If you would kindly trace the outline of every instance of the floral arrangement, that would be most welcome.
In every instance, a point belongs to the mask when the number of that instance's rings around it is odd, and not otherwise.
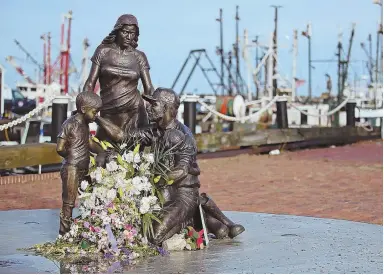
[[[55,242],[41,245],[36,245],[33,249],[37,252],[46,256],[56,256],[55,258],[71,255],[96,255],[101,253],[106,257],[117,257],[131,260],[143,256],[160,254],[159,249],[148,242],[148,238],[153,234],[152,221],[161,222],[157,217],[162,204],[162,197],[154,184],[160,180],[160,176],[156,176],[153,172],[155,164],[155,158],[153,153],[140,152],[140,144],[132,150],[124,150],[125,146],[121,145],[121,153],[116,153],[113,159],[106,164],[106,168],[96,167],[95,160],[91,157],[90,172],[90,180],[81,182],[79,189],[79,216],[73,221],[70,231],[63,236],[59,235]],[[103,146],[112,147],[109,143],[103,142]]]
[[[204,230],[198,231],[196,231],[193,227],[189,226],[185,229],[183,229],[182,233],[183,233],[187,243],[185,248],[188,250],[199,250],[204,249],[205,245],[206,247],[206,242],[204,238]]]
[[[127,144],[115,145],[95,139],[105,151],[110,150],[112,156],[104,169],[96,166],[95,159],[91,156],[88,180],[81,181],[78,191],[79,195],[79,216],[74,219],[69,232],[63,236],[59,235],[55,242],[36,245],[29,249],[52,260],[66,260],[67,268],[91,273],[96,270],[116,269],[127,263],[134,264],[137,258],[153,255],[167,255],[166,249],[152,245],[148,240],[154,234],[152,226],[153,222],[161,222],[158,216],[164,200],[158,189],[160,182],[170,185],[174,182],[166,177],[172,165],[172,150],[166,150],[159,146],[152,146],[151,152],[140,150],[140,144],[132,148],[127,148]],[[204,249],[205,243],[202,231],[197,232],[191,226],[174,236],[181,239],[184,244],[183,249],[192,250]],[[88,264],[82,265],[84,257],[89,258]],[[101,263],[105,264],[105,268],[101,269]],[[70,264],[74,260],[76,264]]]

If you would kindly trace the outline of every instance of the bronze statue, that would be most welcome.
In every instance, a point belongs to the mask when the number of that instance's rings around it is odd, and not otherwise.
[[[173,166],[168,174],[168,178],[173,181],[173,185],[160,184],[166,201],[160,215],[162,224],[154,223],[154,231],[155,235],[152,242],[158,245],[175,234],[188,225],[199,226],[199,214],[198,207],[201,202],[205,214],[207,226],[209,232],[215,234],[217,238],[229,237],[233,238],[241,233],[245,230],[243,226],[234,223],[227,218],[210,198],[204,193],[199,196],[199,190],[200,184],[198,176],[201,173],[196,160],[197,149],[196,144],[190,129],[176,119],[178,109],[180,104],[180,100],[176,93],[171,89],[159,88],[153,93],[153,97],[143,96],[151,105],[148,111],[150,120],[156,123],[160,135],[158,138],[152,129],[137,129],[129,133],[124,132],[106,118],[97,118],[96,121],[100,127],[104,129],[109,137],[116,142],[121,142],[133,135],[139,136],[142,143],[146,146],[151,145],[154,139],[167,149],[173,148],[174,154],[174,162]]]
[[[150,96],[154,91],[149,72],[150,67],[145,54],[137,49],[138,44],[139,30],[138,21],[134,15],[126,14],[119,17],[112,31],[102,42],[97,48],[91,60],[92,64],[89,76],[82,91],[93,92],[97,80],[99,80],[101,90],[100,94],[103,104],[101,109],[100,116],[108,119],[111,121],[125,132],[148,123],[145,105],[143,100],[138,90],[138,81],[141,80],[144,88],[144,94]],[[106,138],[105,134],[101,128],[97,133],[97,137],[102,140]]]
[[[60,173],[62,181],[62,199],[63,203],[60,215],[60,225],[59,234],[63,235],[70,230],[72,215],[72,211],[74,207],[79,185],[85,178],[88,173],[90,158],[90,152],[98,153],[104,151],[101,147],[90,139],[89,123],[95,121],[96,116],[102,106],[102,100],[97,94],[93,93],[81,92],[76,98],[76,106],[77,110],[62,124],[61,130],[58,135],[57,146],[57,153],[64,158]]]

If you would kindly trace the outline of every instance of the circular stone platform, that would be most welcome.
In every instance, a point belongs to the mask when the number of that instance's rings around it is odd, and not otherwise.
[[[117,271],[125,273],[379,273],[383,272],[383,226],[341,220],[321,219],[317,218],[240,212],[225,212],[231,219],[244,225],[247,230],[234,240],[215,240],[210,243],[209,248],[202,251],[193,251],[173,252],[168,256],[159,256],[146,259],[133,267],[123,267]],[[54,240],[57,235],[59,210],[14,210],[10,211],[0,211],[0,273],[60,273],[59,265],[42,257],[36,256],[17,250],[17,248],[29,247],[35,244]]]

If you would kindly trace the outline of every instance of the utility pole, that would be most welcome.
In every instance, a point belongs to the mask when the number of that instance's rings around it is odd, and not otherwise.
[[[343,67],[341,59],[342,45],[342,33],[339,33],[339,39],[337,47],[338,49],[338,54],[337,52],[338,60],[338,89],[337,100],[338,106],[341,102],[342,92],[341,83],[342,67]]]
[[[272,55],[274,54],[267,53],[268,55],[268,67],[267,65],[268,71],[268,75],[267,79],[268,81],[267,85],[268,89],[268,96],[271,100],[274,96],[274,85],[275,83],[277,88],[277,82],[276,78],[274,79],[275,74],[274,73],[274,67],[273,65],[276,60],[276,56]],[[274,34],[272,34],[270,42],[270,46],[269,49],[273,49],[275,44],[274,43]],[[275,82],[276,80],[276,84]]]
[[[346,65],[345,66],[343,69],[342,83],[341,90],[341,95],[342,97],[343,90],[344,92],[345,83],[348,77],[348,68],[350,60],[352,45],[354,34],[355,28],[355,24],[352,25],[351,37],[350,35],[349,46],[347,56],[347,60],[342,62]],[[340,97],[340,102],[341,100],[341,98]]]
[[[377,33],[377,37],[376,52],[376,58],[375,75],[375,85],[374,102],[374,107],[376,110],[376,105],[378,89],[379,79],[379,55],[380,37],[380,32],[378,29]]]
[[[3,100],[4,95],[3,90],[4,92],[4,69],[2,65],[0,63],[0,117],[3,117],[4,111],[4,98]]]
[[[232,63],[232,53],[230,50],[228,53],[228,69],[227,67],[228,71],[228,95],[231,96],[232,94],[232,85],[233,81],[231,73]]]
[[[267,90],[269,83],[268,79],[269,75],[269,71],[268,64],[270,63],[269,60],[271,58],[273,58],[269,55],[266,60],[264,66],[264,97],[267,93],[268,95],[268,88]],[[264,56],[266,53],[265,51]]]
[[[43,84],[47,84],[47,75],[48,71],[47,60],[47,56],[46,52],[47,52],[46,40],[46,36],[44,33],[40,38],[44,41],[43,46],[43,76],[44,74],[43,80]]]
[[[88,71],[87,65],[88,57],[88,51],[89,45],[90,47],[89,41],[86,37],[83,41],[83,56],[82,63],[81,76],[81,80],[79,90],[80,91],[82,90],[87,79]]]
[[[223,41],[223,19],[222,14],[223,12],[221,8],[220,11],[219,18],[215,20],[218,21],[220,24],[220,45],[219,52],[221,59],[221,81],[222,95],[224,95],[224,58]]]
[[[256,46],[256,53],[255,57],[256,67],[257,68],[259,64],[259,57],[258,52],[259,54],[258,47],[259,49],[258,40],[258,36],[259,38],[258,34],[252,42],[254,42]],[[256,82],[256,99],[260,98],[259,97],[260,85],[260,77],[261,73],[258,73],[257,75]]]
[[[337,104],[338,106],[341,102],[342,94],[341,84],[342,66],[343,66],[341,58],[342,48],[342,34],[341,29],[338,36],[338,41],[337,48],[338,50],[336,56],[337,54],[338,60],[338,72],[337,91]],[[340,125],[339,120],[339,112],[336,112],[334,115],[332,123],[333,126],[337,127]]]
[[[312,83],[311,74],[312,66],[311,61],[312,63],[311,56],[311,38],[312,34],[311,25],[310,21],[307,25],[307,30],[302,32],[302,35],[306,37],[307,37],[308,41],[308,100],[310,100],[312,96]]]
[[[298,42],[297,44],[298,36],[298,32],[295,28],[293,38],[293,55],[292,74],[292,86],[291,97],[293,102],[295,101],[296,93],[296,66],[298,51]]]
[[[47,84],[51,84],[51,76],[52,72],[51,59],[51,36],[50,32],[48,32],[47,39],[47,72]]]
[[[277,73],[277,61],[276,59],[278,55],[277,50],[277,36],[278,18],[278,9],[282,7],[283,6],[278,6],[272,5],[271,8],[272,6],[275,10],[275,20],[274,18],[275,23],[275,27],[273,37],[273,43],[274,55],[275,53],[273,60],[273,75],[274,77]],[[277,94],[277,79],[275,76],[273,79],[273,96],[276,96]]]
[[[236,38],[235,49],[236,67],[236,81],[237,93],[240,94],[240,93],[239,86],[240,88],[239,81],[240,73],[239,54],[239,19],[240,21],[239,15],[239,11],[238,13],[239,6],[236,6],[236,14],[235,18],[236,22]]]
[[[372,49],[372,37],[370,33],[368,37],[369,43],[369,56],[370,72],[370,77],[371,83],[373,82],[373,78],[372,73],[373,66]]]
[[[379,65],[379,57],[380,37],[380,33],[382,36],[383,32],[383,1],[381,0],[373,0],[373,3],[376,4],[380,6],[381,16],[377,32],[377,36],[376,55],[376,61],[375,80],[375,84],[374,103],[374,104],[375,109],[377,104],[376,102],[378,90],[379,80],[379,67],[380,65],[381,75],[383,71],[383,49],[381,52],[381,59],[382,63]]]

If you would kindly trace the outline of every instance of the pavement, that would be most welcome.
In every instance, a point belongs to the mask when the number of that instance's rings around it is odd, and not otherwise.
[[[200,251],[189,251],[173,252],[167,256],[158,256],[145,259],[133,266],[114,264],[116,268],[106,270],[110,272],[133,273],[307,273],[366,273],[383,274],[383,226],[379,225],[339,220],[287,215],[280,215],[244,212],[225,212],[231,219],[245,226],[246,231],[235,239],[217,240],[212,241],[207,249]],[[17,250],[19,248],[29,247],[35,244],[53,240],[57,237],[59,209],[21,210],[0,211],[0,273],[68,273],[74,270],[39,256]],[[79,268],[86,271],[87,265]],[[100,268],[99,272],[107,273]]]

